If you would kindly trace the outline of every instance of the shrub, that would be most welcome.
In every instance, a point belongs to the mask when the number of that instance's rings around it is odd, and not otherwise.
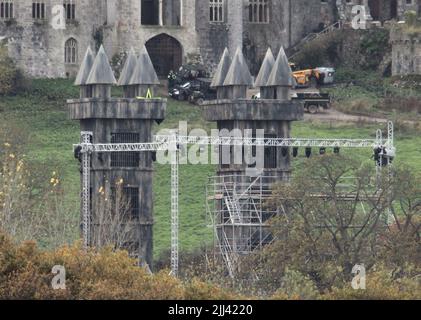
[[[21,71],[16,66],[13,60],[9,58],[7,49],[4,45],[0,45],[0,95],[12,95],[17,93],[21,90],[28,86],[28,82]]]
[[[34,242],[27,242],[16,246],[8,236],[0,233],[0,299],[48,299],[101,300],[108,299],[140,300],[223,299],[234,299],[238,296],[226,291],[211,284],[195,279],[185,284],[179,280],[169,275],[169,270],[164,270],[154,275],[149,274],[145,269],[137,266],[137,261],[129,257],[127,251],[116,251],[109,247],[98,250],[92,249],[84,250],[80,242],[70,246],[66,246],[54,251],[43,252],[39,250]],[[66,271],[66,290],[53,290],[51,283],[54,276],[51,272],[52,268],[57,265],[64,266]]]
[[[340,288],[334,288],[324,296],[325,299],[342,300],[406,300],[421,299],[421,291],[420,280],[415,277],[409,277],[405,276],[401,277],[395,277],[391,271],[380,267],[380,269],[367,274],[366,279],[366,290],[354,290],[350,283],[346,283]]]

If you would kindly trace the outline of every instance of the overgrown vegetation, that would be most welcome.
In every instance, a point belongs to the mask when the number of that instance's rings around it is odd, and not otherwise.
[[[0,43],[0,96],[16,94],[24,89],[28,86],[29,82],[24,76],[21,70],[17,68],[14,62],[8,55],[8,51],[6,46]]]
[[[301,68],[314,68],[324,66],[330,66],[337,67],[345,65],[352,65],[354,69],[369,70],[376,70],[382,62],[385,55],[391,52],[391,48],[389,44],[389,30],[381,29],[371,29],[369,30],[361,30],[357,31],[353,30],[337,30],[327,34],[323,35],[317,39],[309,42],[302,47],[300,53],[293,59]]]
[[[386,78],[382,77],[379,73],[348,68],[338,68],[336,76],[337,84],[332,87],[322,88],[322,91],[330,93],[333,97],[334,102],[333,107],[338,110],[346,113],[362,115],[393,118],[397,122],[405,122],[408,127],[415,129],[420,129],[419,116],[421,112],[421,78],[417,76],[396,77]]]
[[[376,185],[375,173],[371,166],[362,165],[354,159],[338,155],[325,155],[309,161],[306,170],[296,175],[290,184],[279,185],[272,198],[267,204],[273,210],[282,208],[282,213],[271,221],[274,242],[248,257],[240,258],[240,263],[236,272],[237,279],[230,285],[242,292],[252,292],[259,296],[287,299],[421,299],[421,201],[420,176],[414,176],[409,168],[397,168],[390,181],[385,174],[380,185]],[[351,285],[354,265],[364,265],[367,272],[367,289],[360,291],[354,290]],[[227,283],[224,272],[216,268],[207,273],[200,266],[188,275],[200,275],[217,283]],[[388,218],[389,199],[392,203],[390,225],[385,224]],[[391,199],[387,198],[390,189]]]
[[[110,248],[105,248],[98,252],[93,250],[85,251],[79,243],[52,251],[40,251],[34,242],[26,242],[20,245],[16,245],[5,235],[0,232],[0,300],[9,299],[37,299],[96,300],[100,299],[107,300],[125,299],[130,300],[152,300],[213,299],[220,300],[241,298],[241,296],[220,288],[207,282],[200,281],[196,278],[186,282],[182,282],[169,275],[169,271],[165,270],[153,275],[149,274],[145,269],[138,267],[133,259],[129,258],[127,252],[121,251],[115,251]],[[54,276],[52,269],[55,265],[64,266],[66,271],[65,290],[54,290],[51,284]]]

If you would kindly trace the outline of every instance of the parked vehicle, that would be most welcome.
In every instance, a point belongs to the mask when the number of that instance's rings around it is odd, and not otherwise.
[[[175,85],[175,87],[169,89],[169,96],[176,100],[183,101],[187,100],[190,96],[194,90],[197,90],[197,84],[193,81],[188,81],[180,85]]]
[[[211,85],[212,79],[208,78],[201,78],[197,79],[197,86],[194,87],[190,96],[189,99],[190,102],[195,104],[200,105],[206,100],[214,100],[217,98],[217,94],[216,90],[210,87]]]
[[[198,78],[204,78],[208,76],[206,70],[204,66],[199,64],[188,64],[180,67],[180,68],[177,72],[171,71],[168,76],[168,86],[170,90],[178,86],[184,85],[186,82],[195,80]]]
[[[328,93],[312,92],[306,92],[304,93],[295,93],[292,98],[294,100],[299,100],[304,101],[304,105],[305,111],[311,114],[315,114],[319,112],[320,109],[329,109],[330,107],[331,102],[331,98],[329,94]]]
[[[296,87],[303,88],[309,88],[307,87],[315,88],[319,85],[333,84],[334,80],[334,76],[336,71],[334,68],[320,67],[312,69],[312,68],[300,70],[300,69],[295,63],[289,63],[290,66],[293,72],[293,76],[295,80]]]
[[[315,114],[319,112],[320,109],[329,109],[331,102],[331,98],[328,93],[312,92],[304,92],[302,93],[294,93],[292,97],[293,100],[299,100],[304,101],[304,105],[305,111],[311,114]],[[252,97],[252,99],[260,100],[260,93],[258,93]]]
[[[324,67],[319,67],[315,69],[322,75],[323,82],[322,80],[322,84],[324,85],[329,84],[333,84],[336,71],[334,68]]]

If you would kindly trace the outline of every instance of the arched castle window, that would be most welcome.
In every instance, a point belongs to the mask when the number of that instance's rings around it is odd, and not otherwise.
[[[64,0],[63,3],[64,8],[65,12],[65,16],[66,20],[75,20],[75,16],[76,10],[75,0]]]
[[[46,15],[46,10],[45,3],[43,2],[35,1],[33,2],[32,3],[32,18],[35,19],[45,19]]]
[[[13,13],[14,8],[13,5],[13,0],[6,0],[0,2],[0,19],[10,19],[14,17],[14,11]]]
[[[209,0],[210,12],[210,22],[224,22],[224,8],[225,4],[223,3],[226,1],[222,0]]]
[[[248,8],[249,12],[249,22],[254,23],[269,23],[269,17],[270,11],[269,13],[270,7],[270,0],[249,0],[249,4]]]
[[[73,38],[71,38],[67,40],[65,44],[65,63],[68,64],[76,64],[77,62],[78,52],[78,48],[77,41]]]

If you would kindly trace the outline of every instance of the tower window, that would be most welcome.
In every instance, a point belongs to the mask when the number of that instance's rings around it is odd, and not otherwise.
[[[249,22],[252,23],[269,23],[269,12],[270,8],[269,7],[270,3],[269,0],[249,0],[249,4],[248,8],[249,14]]]
[[[0,19],[12,19],[14,16],[14,11],[13,13],[14,7],[13,0],[6,0],[0,2]]]
[[[209,1],[210,11],[210,22],[224,22],[224,0],[211,0]]]
[[[111,167],[125,167],[130,168],[139,167],[140,161],[139,153],[135,152],[112,152],[111,155]],[[111,138],[111,144],[132,143],[140,143],[140,137],[139,133],[112,133]]]
[[[46,16],[45,11],[45,3],[43,2],[33,2],[32,5],[32,18],[35,19],[45,19]]]
[[[74,38],[70,38],[70,39],[66,41],[65,46],[65,63],[68,64],[76,64],[78,59],[77,60],[78,53],[78,49],[77,42]]]
[[[75,16],[76,10],[74,0],[65,0],[63,3],[64,8],[65,12],[65,16],[66,20],[75,20]]]
[[[264,159],[265,164],[265,166],[264,164],[265,169],[273,169],[277,168],[277,147],[275,146],[267,146],[264,151],[265,161]],[[265,139],[275,139],[276,135],[271,134],[267,134],[266,136],[265,134]]]

